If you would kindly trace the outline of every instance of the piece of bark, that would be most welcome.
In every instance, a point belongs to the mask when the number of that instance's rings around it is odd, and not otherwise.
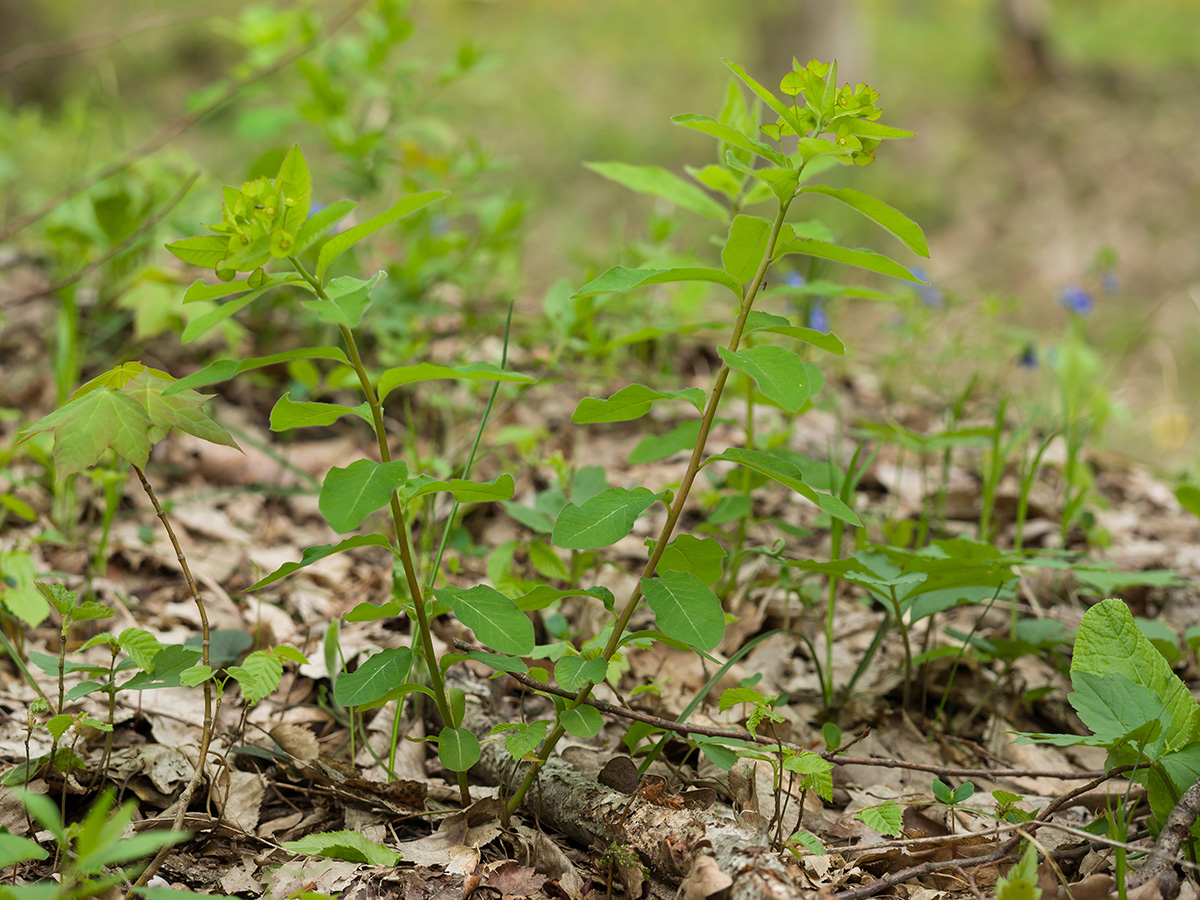
[[[581,846],[624,844],[636,851],[654,879],[676,887],[691,873],[699,856],[710,856],[732,882],[729,898],[764,898],[768,900],[800,900],[802,892],[788,876],[786,868],[762,837],[729,818],[721,818],[716,809],[701,810],[655,805],[637,795],[624,795],[585,776],[554,756],[540,770],[538,781],[525,797],[523,809]],[[516,765],[499,740],[484,741],[482,756],[470,774],[490,784],[502,784],[505,792],[511,794],[529,769],[527,763]],[[455,680],[468,694],[463,724],[483,740],[493,725],[502,720],[491,707],[489,689],[482,684]]]

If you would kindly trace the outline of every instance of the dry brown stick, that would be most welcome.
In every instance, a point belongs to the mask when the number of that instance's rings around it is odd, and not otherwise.
[[[146,221],[131,235],[109,251],[91,262],[75,273],[59,281],[26,294],[15,301],[15,305],[43,296],[48,295],[74,284],[122,252],[136,244],[182,201],[199,176],[198,170],[187,178],[183,186],[156,214]]]
[[[1153,860],[1129,877],[1126,887],[1135,888],[1159,877],[1162,895],[1167,898],[1175,897],[1179,891],[1179,880],[1175,867],[1181,847],[1190,836],[1192,827],[1200,814],[1200,779],[1182,795],[1168,816],[1155,844]]]
[[[938,766],[879,757],[853,757],[821,751],[813,751],[835,765],[858,765],[917,770],[941,776],[960,777],[1044,777],[1068,780],[1085,778],[1105,780],[1112,775],[1101,772],[1049,772],[1020,768],[998,769],[970,769]],[[691,734],[734,739],[774,747],[782,747],[796,751],[809,749],[798,744],[777,740],[740,729],[696,725],[663,718],[629,709],[590,696],[583,702],[602,712],[640,722],[685,736]],[[575,697],[576,693],[539,681],[524,673],[507,672],[510,677],[532,690],[570,699]],[[469,652],[487,652],[485,648],[456,639],[454,643],[457,649]]]
[[[348,5],[345,12],[327,28],[316,32],[313,37],[269,64],[234,82],[212,101],[177,119],[165,128],[112,163],[70,184],[37,209],[14,219],[0,233],[0,243],[6,241],[17,232],[50,213],[67,199],[110,177],[123,171],[139,159],[149,155],[169,143],[192,126],[224,105],[248,86],[284,68],[309,52],[350,21],[367,0],[355,0]]]

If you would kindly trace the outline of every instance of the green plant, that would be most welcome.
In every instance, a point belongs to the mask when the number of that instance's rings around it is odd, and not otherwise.
[[[53,802],[44,795],[16,788],[17,796],[30,816],[44,829],[51,833],[60,862],[58,883],[50,879],[22,885],[0,885],[0,898],[7,900],[73,900],[104,895],[133,878],[138,868],[126,864],[187,839],[189,834],[179,831],[146,831],[130,835],[125,833],[135,817],[136,803],[130,800],[114,810],[113,791],[102,792],[78,824],[67,825]],[[0,831],[0,869],[48,858],[48,852],[32,840],[9,833],[5,830]],[[167,897],[199,898],[205,895],[171,889],[135,887],[132,893],[150,900],[163,900]]]
[[[1059,746],[1083,745],[1102,747],[1108,751],[1107,768],[1123,767],[1134,783],[1143,784],[1153,820],[1160,829],[1180,797],[1195,782],[1200,766],[1200,705],[1154,644],[1144,635],[1124,602],[1110,597],[1088,610],[1077,631],[1071,667],[1072,693],[1067,697],[1085,726],[1093,733],[1089,736],[1033,733],[1017,735],[1018,742],[1050,743]],[[1128,794],[1116,810],[1110,810],[1107,817],[1109,836],[1123,842],[1134,811]],[[1125,859],[1123,849],[1117,856],[1118,885],[1124,890]],[[1192,824],[1191,835],[1200,837],[1200,825]]]

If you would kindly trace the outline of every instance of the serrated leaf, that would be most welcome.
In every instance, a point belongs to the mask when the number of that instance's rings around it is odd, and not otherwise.
[[[515,727],[504,737],[504,744],[510,756],[517,760],[525,759],[534,753],[547,734],[549,723],[543,719],[528,723],[515,723]]]
[[[22,440],[36,433],[52,431],[54,435],[53,456],[57,477],[61,478],[95,465],[110,448],[137,468],[145,468],[152,445],[148,435],[152,423],[134,400],[118,390],[99,389],[87,392],[44,417],[23,433]]]
[[[368,658],[356,671],[342,674],[338,677],[334,691],[335,700],[344,707],[355,707],[375,702],[397,687],[406,683],[413,659],[411,648],[386,648]]]
[[[653,403],[661,399],[685,399],[699,411],[703,410],[705,395],[700,388],[687,388],[675,391],[660,391],[637,383],[621,389],[606,399],[588,397],[581,400],[571,418],[572,422],[576,424],[619,422],[637,419],[649,412]]]
[[[599,712],[593,707],[586,705],[580,705],[574,709],[568,710],[561,715],[559,721],[564,730],[572,736],[585,739],[593,737],[600,732],[603,726],[603,720]]]
[[[824,259],[849,265],[912,282],[925,283],[906,268],[888,257],[871,250],[847,248],[834,244],[812,239],[797,239],[777,246],[774,258],[778,259],[787,254],[800,254]]]
[[[332,360],[349,366],[350,364],[343,351],[337,347],[307,347],[266,356],[239,360],[231,359],[219,360],[190,375],[171,384],[162,392],[165,397],[183,390],[223,382],[245,372],[298,359],[316,360],[321,359]]]
[[[311,834],[297,840],[281,842],[281,846],[293,853],[324,857],[371,865],[394,866],[402,858],[397,852],[370,841],[357,831],[343,830],[339,831]]]
[[[740,282],[720,269],[696,267],[681,267],[666,269],[633,269],[621,266],[614,266],[579,289],[571,298],[578,298],[603,293],[624,293],[639,287],[657,284],[694,281],[706,281],[725,287],[740,301],[742,288]]]
[[[618,162],[586,163],[586,167],[600,175],[637,192],[660,197],[683,208],[721,222],[727,221],[728,213],[725,207],[701,189],[663,168],[655,166],[634,165]]]
[[[834,188],[822,185],[800,187],[798,193],[817,193],[832,197],[842,202],[871,219],[903,242],[912,252],[924,257],[929,257],[929,249],[920,225],[898,210],[870,195],[851,188]]]
[[[127,653],[139,668],[146,671],[153,671],[154,659],[163,647],[154,635],[144,629],[136,627],[130,627],[122,631],[117,639],[122,650]]]
[[[384,400],[391,391],[400,386],[423,381],[445,379],[457,379],[477,381],[510,382],[526,384],[536,383],[537,379],[531,376],[504,370],[490,363],[479,362],[456,366],[443,366],[430,363],[425,363],[388,369],[380,377],[378,387],[380,403]]]
[[[254,705],[277,689],[282,678],[282,661],[267,651],[255,651],[247,655],[241,666],[229,666],[227,672],[239,682],[245,702],[249,705]]]
[[[535,636],[532,622],[516,605],[512,600],[490,586],[478,585],[469,589],[443,587],[436,591],[437,599],[448,604],[462,623],[473,630],[480,641],[495,650],[518,656],[529,655],[535,646]]]
[[[609,546],[630,533],[637,519],[655,500],[655,494],[644,487],[631,490],[620,488],[610,488],[590,498],[581,505],[569,503],[560,511],[554,525],[551,542],[556,546],[568,549],[596,549]]]
[[[760,473],[792,489],[831,515],[857,527],[862,527],[861,521],[851,509],[835,496],[816,491],[804,482],[801,470],[791,463],[766,452],[741,448],[732,448],[705,460],[705,465],[721,460],[735,462]]]
[[[478,738],[466,728],[447,728],[440,733],[438,741],[438,756],[443,765],[452,772],[466,772],[480,759],[481,750]]]
[[[447,191],[435,190],[410,195],[402,199],[384,212],[331,238],[320,250],[315,275],[318,280],[322,280],[326,269],[338,256],[363,239],[400,218],[412,213],[428,204],[449,195]]]
[[[887,802],[875,807],[869,807],[859,811],[855,816],[866,825],[879,833],[891,836],[898,836],[901,832],[903,811],[899,805],[893,802]]]
[[[703,650],[713,650],[724,637],[725,622],[724,613],[720,600],[702,580],[691,573],[679,571],[667,571],[657,578],[641,578],[642,588],[648,603],[655,613],[657,626],[668,636]]]
[[[383,463],[363,458],[345,468],[334,467],[327,474],[321,488],[318,506],[322,515],[334,530],[343,533],[357,529],[367,515],[389,504],[393,493],[404,485],[408,477],[407,465],[402,459]]]
[[[258,590],[275,582],[330,555],[363,546],[378,546],[385,547],[395,553],[389,540],[383,534],[356,535],[335,545],[321,545],[309,547],[304,550],[300,561],[286,563],[245,590],[249,592]],[[396,615],[393,611],[387,615]]]
[[[739,214],[732,221],[726,242],[722,250],[721,257],[724,270],[741,284],[750,281],[755,275],[764,257],[769,241],[772,224],[763,218]]]

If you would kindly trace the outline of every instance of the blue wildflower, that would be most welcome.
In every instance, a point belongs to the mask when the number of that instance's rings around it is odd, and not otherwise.
[[[432,217],[430,223],[430,230],[433,235],[438,236],[446,234],[450,229],[450,221],[446,216],[438,214]]]
[[[1065,288],[1059,295],[1059,303],[1076,315],[1083,317],[1089,315],[1095,305],[1091,294],[1076,285],[1072,285]]]
[[[824,302],[822,298],[814,298],[808,310],[806,324],[810,328],[823,333],[829,333],[831,329],[830,321],[824,306]]]
[[[1101,275],[1101,285],[1105,292],[1109,294],[1116,294],[1120,289],[1120,281],[1114,270],[1105,270]]]
[[[1025,347],[1018,358],[1017,362],[1020,367],[1025,368],[1036,368],[1039,363],[1037,351],[1035,344],[1029,342]]]
[[[941,308],[943,304],[943,294],[939,289],[929,283],[920,283],[929,281],[927,270],[920,266],[915,266],[911,271],[919,280],[912,282],[923,303],[930,308]]]
[[[325,208],[328,205],[314,199],[310,203],[310,207],[308,217],[310,219]],[[327,232],[330,236],[338,234],[342,229],[340,221],[332,225]]]
[[[804,286],[806,280],[803,275],[793,272],[789,272],[785,277],[785,282],[788,287],[797,288]]]

